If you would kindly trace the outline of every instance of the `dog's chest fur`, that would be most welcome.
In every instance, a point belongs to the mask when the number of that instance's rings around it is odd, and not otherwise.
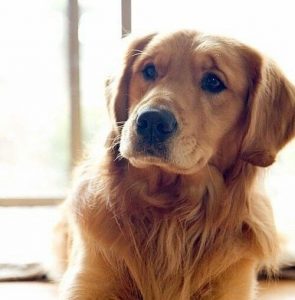
[[[109,203],[120,238],[117,246],[112,246],[113,254],[115,258],[114,268],[121,279],[122,285],[120,293],[142,295],[144,299],[199,299],[210,292],[214,279],[222,273],[224,269],[236,261],[235,252],[235,242],[231,233],[231,239],[225,240],[225,234],[220,226],[222,221],[219,215],[221,202],[223,195],[222,182],[220,178],[216,177],[214,187],[205,175],[198,178],[165,178],[161,177],[153,178],[154,182],[150,182],[147,178],[143,180],[140,176],[132,181],[127,176],[113,187],[113,192],[108,191],[112,196]],[[229,243],[233,251],[230,256],[222,250],[228,248],[224,245]],[[120,185],[127,187],[126,181],[132,182],[128,189],[122,193]],[[214,172],[210,174],[210,178],[216,174]],[[219,264],[220,260],[223,260],[223,264]],[[129,291],[131,286],[134,291]]]

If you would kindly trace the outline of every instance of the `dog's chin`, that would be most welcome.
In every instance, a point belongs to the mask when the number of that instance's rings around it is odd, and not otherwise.
[[[200,161],[193,165],[184,167],[176,164],[166,159],[159,157],[147,155],[141,155],[121,155],[130,162],[130,164],[136,168],[140,168],[141,169],[151,167],[158,167],[164,171],[171,173],[177,174],[188,175],[197,173],[198,171],[204,167],[204,163]]]

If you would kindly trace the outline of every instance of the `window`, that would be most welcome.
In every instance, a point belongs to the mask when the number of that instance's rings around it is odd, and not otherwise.
[[[30,0],[26,1],[11,0],[13,1],[0,1],[0,97],[1,101],[0,124],[0,198],[7,198],[58,197],[64,193],[68,178],[67,174],[69,158],[68,143],[67,135],[69,130],[68,121],[69,117],[66,69],[65,51],[66,23],[65,1]]]
[[[121,38],[121,6],[119,1],[105,1],[83,0],[79,1],[63,0],[30,0],[26,1],[16,0],[8,1],[0,0],[0,99],[3,104],[0,113],[0,204],[11,205],[49,204],[58,202],[65,196],[70,178],[71,170],[83,147],[101,133],[106,117],[103,87],[107,66],[112,63],[113,54],[116,50]],[[123,6],[128,6],[128,1],[123,1]]]

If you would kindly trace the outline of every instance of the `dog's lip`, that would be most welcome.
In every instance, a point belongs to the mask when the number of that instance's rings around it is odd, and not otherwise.
[[[167,143],[163,143],[151,144],[145,142],[145,141],[140,140],[133,146],[132,156],[141,158],[142,159],[150,157],[151,159],[153,158],[157,158],[163,161],[167,161]]]
[[[195,173],[200,169],[199,164],[199,160],[197,163],[190,167],[186,168],[182,168],[171,162],[169,160],[153,156],[143,155],[138,155],[136,156],[132,156],[127,158],[133,166],[140,168],[143,168],[149,165],[152,165],[157,166],[166,170],[173,173],[182,174],[191,174]]]
[[[147,156],[156,157],[160,156],[163,160],[165,155],[166,149],[166,145],[161,143],[154,145],[152,145],[145,143],[138,148],[141,149],[137,152],[142,153],[142,156]]]

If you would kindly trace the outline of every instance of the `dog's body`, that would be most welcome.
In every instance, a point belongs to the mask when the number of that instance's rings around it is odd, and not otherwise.
[[[114,79],[108,81],[106,94],[113,127],[108,138],[104,156],[97,162],[89,162],[82,167],[72,194],[66,203],[69,224],[72,240],[69,264],[61,286],[61,300],[129,299],[160,300],[164,299],[249,300],[254,298],[256,270],[263,265],[273,267],[277,251],[277,238],[268,201],[255,193],[255,181],[260,168],[272,164],[276,154],[295,134],[295,88],[287,81],[276,67],[253,50],[235,41],[217,37],[206,36],[192,31],[183,31],[166,35],[152,35],[137,39],[130,44],[125,56],[123,68]]]

